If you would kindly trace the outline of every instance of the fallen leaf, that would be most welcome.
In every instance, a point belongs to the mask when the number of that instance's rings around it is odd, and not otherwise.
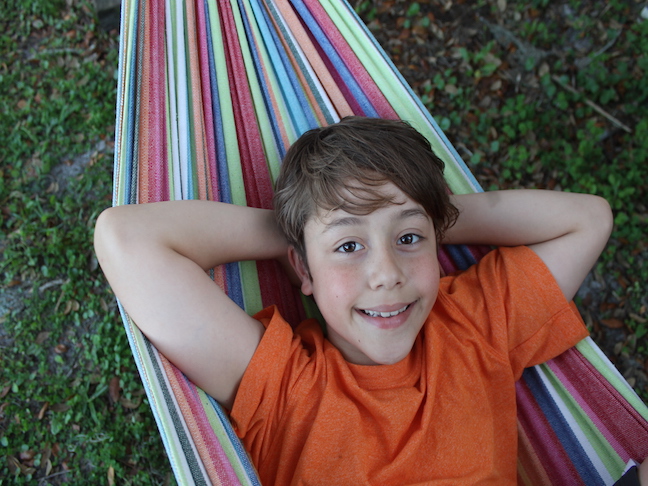
[[[57,412],[62,412],[66,411],[70,409],[70,405],[69,405],[65,403],[58,403],[60,404],[55,404],[51,406],[52,411]],[[55,450],[57,451],[61,448],[57,448],[57,444],[53,448],[53,453]],[[58,452],[55,452],[55,456],[58,453]]]
[[[41,408],[38,414],[38,420],[42,420],[44,416],[45,413],[49,407],[49,402],[45,402],[45,403]]]
[[[58,354],[62,354],[66,352],[68,349],[68,347],[64,344],[58,344],[58,345],[54,347],[54,351]]]
[[[488,52],[484,57],[484,62],[487,64],[491,64],[497,67],[499,67],[503,64],[501,59],[490,52]]]
[[[637,314],[631,312],[629,315],[630,317],[631,318],[637,322],[643,324],[647,322],[648,322],[648,319],[646,319],[642,317]]]
[[[141,405],[142,401],[142,397],[138,397],[133,400],[129,400],[123,397],[119,400],[121,405],[128,409],[132,410],[137,408]]]
[[[31,450],[21,451],[19,455],[20,460],[24,463],[29,463],[27,462],[32,461],[36,453],[35,451],[30,449]],[[33,464],[29,464],[27,465],[31,465]]]
[[[110,379],[109,386],[109,397],[112,403],[117,403],[120,399],[120,382],[119,377],[116,376]]]
[[[115,472],[113,467],[111,466],[110,465],[107,472],[107,476],[108,484],[110,486],[114,486],[115,482]]]
[[[454,95],[458,93],[458,87],[452,84],[447,84],[444,89],[445,92],[451,95]]]
[[[623,327],[624,326],[623,322],[619,319],[615,318],[611,318],[609,319],[602,319],[601,322],[602,324],[611,329],[619,329]]]
[[[36,339],[36,344],[40,345],[50,336],[51,332],[44,331],[39,333]]]
[[[75,312],[79,310],[80,306],[79,302],[74,299],[70,299],[70,300],[66,302],[65,308],[64,311],[64,315],[68,315],[69,313],[74,311]]]
[[[20,467],[20,463],[19,462],[15,457],[11,456],[7,456],[6,458],[9,471],[12,475],[15,475]]]
[[[497,6],[500,12],[505,12],[507,7],[507,0],[497,0]]]

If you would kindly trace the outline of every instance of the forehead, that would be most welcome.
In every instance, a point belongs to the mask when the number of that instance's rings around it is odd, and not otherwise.
[[[323,226],[322,231],[336,227],[356,225],[368,220],[377,212],[385,214],[386,217],[401,220],[409,218],[421,218],[430,221],[432,220],[421,205],[413,200],[393,183],[387,182],[379,186],[367,186],[361,183],[344,189],[343,200],[337,207],[330,208],[316,207],[314,213],[307,221],[306,226]]]

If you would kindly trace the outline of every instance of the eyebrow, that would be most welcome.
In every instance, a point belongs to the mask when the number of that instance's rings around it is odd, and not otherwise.
[[[328,231],[338,227],[361,225],[361,218],[354,216],[344,216],[346,217],[337,218],[330,222],[325,224],[324,232],[328,232]],[[401,211],[396,218],[402,220],[415,217],[430,220],[429,216],[422,208],[409,208]]]

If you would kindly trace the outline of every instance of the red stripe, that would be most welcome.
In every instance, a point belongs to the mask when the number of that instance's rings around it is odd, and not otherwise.
[[[304,0],[305,4],[324,32],[329,40],[336,50],[355,79],[378,113],[380,117],[387,118],[397,118],[397,114],[391,106],[384,95],[350,46],[345,38],[344,38],[319,1],[309,0]]]
[[[216,484],[239,485],[241,484],[207,417],[203,406],[198,396],[195,385],[191,384],[184,374],[163,357],[162,362],[164,367],[180,411],[186,423],[201,460],[212,483]]]
[[[327,70],[330,74],[333,80],[349,105],[354,115],[359,116],[367,116],[367,113],[362,108],[353,94],[348,87],[347,84],[323,49],[320,44],[316,42],[316,39],[311,36],[318,55],[322,60]],[[309,30],[309,35],[311,35]]]
[[[518,402],[518,420],[525,433],[529,437],[530,443],[534,445],[534,450],[550,479],[552,484],[576,486],[584,484],[577,471],[539,406],[536,402],[528,386],[522,381],[517,381],[516,386],[516,394]]]
[[[518,422],[518,484],[528,486],[547,486],[552,485],[540,459],[537,455],[529,438],[522,427]]]
[[[143,35],[138,36],[138,62],[141,63],[141,73],[137,80],[141,84],[141,88],[137,116],[138,127],[137,154],[134,163],[137,167],[138,180],[137,183],[137,192],[138,202],[142,203],[151,202],[149,196],[149,160],[148,153],[149,145],[147,141],[149,136],[149,132],[148,128],[149,122],[148,113],[150,93],[151,88],[149,84],[150,76],[150,31],[149,11],[145,10],[145,5],[139,4],[138,22],[144,23],[142,24]]]
[[[237,129],[238,141],[245,189],[248,206],[268,209],[272,207],[273,189],[257,122],[251,93],[247,81],[247,75],[230,3],[224,0],[219,0],[221,18],[231,91],[235,122]],[[275,262],[257,262],[257,269],[263,307],[276,304],[287,314],[286,319],[293,319],[297,315],[301,306],[283,272]]]
[[[219,200],[218,183],[216,147],[216,138],[214,128],[213,102],[211,90],[211,84],[209,64],[209,54],[206,14],[203,1],[198,0],[196,3],[198,51],[199,50],[201,83],[202,89],[203,106],[205,137],[207,156],[208,182],[208,198],[211,200]]]
[[[648,456],[648,423],[598,371],[582,354],[575,349],[571,349],[554,359],[551,365],[557,367],[576,393],[572,393],[590,412],[590,417],[596,423],[603,425],[601,432],[606,432],[612,436],[606,438],[623,460],[644,458]]]
[[[148,129],[146,135],[148,139],[148,158],[146,162],[148,166],[149,201],[169,200],[168,182],[166,119],[165,81],[166,77],[165,60],[165,47],[164,38],[165,22],[164,1],[159,1],[151,2],[147,14],[151,12],[147,22],[150,27],[149,37],[150,41],[150,68],[149,77],[144,79],[144,83],[149,86],[150,90],[148,104]]]

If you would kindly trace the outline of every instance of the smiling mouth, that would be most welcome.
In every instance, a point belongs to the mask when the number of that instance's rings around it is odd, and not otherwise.
[[[404,312],[409,308],[411,304],[407,304],[402,308],[392,312],[381,312],[369,310],[360,310],[362,312],[370,317],[378,317],[387,318],[396,316]]]

